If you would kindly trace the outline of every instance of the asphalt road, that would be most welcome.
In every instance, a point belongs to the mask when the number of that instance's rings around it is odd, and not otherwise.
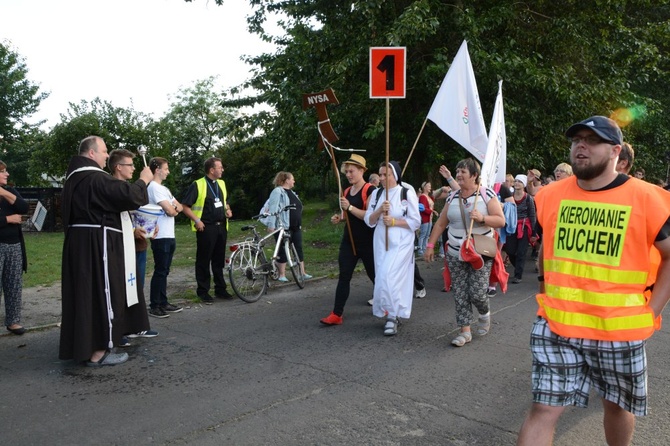
[[[401,325],[397,337],[383,337],[383,322],[372,316],[367,302],[373,288],[364,274],[356,275],[342,326],[326,327],[317,322],[331,311],[336,280],[312,280],[301,291],[293,285],[275,287],[257,303],[247,304],[239,300],[217,301],[213,306],[194,305],[166,319],[151,319],[152,327],[161,333],[156,339],[133,339],[128,363],[119,366],[93,369],[57,359],[59,329],[54,326],[28,332],[25,336],[0,335],[0,445],[48,444],[53,445],[94,444],[130,445],[149,444],[248,445],[512,445],[530,402],[530,370],[529,333],[535,310],[536,274],[528,273],[521,284],[511,285],[509,292],[492,298],[493,326],[490,334],[458,349],[449,344],[456,332],[452,293],[441,293],[441,263],[419,264],[427,283],[428,296],[415,300],[411,320]],[[668,332],[662,329],[648,342],[651,415],[638,419],[634,445],[670,445],[670,377]],[[561,420],[555,439],[555,445],[605,445],[599,399],[593,396],[590,409],[569,409]]]

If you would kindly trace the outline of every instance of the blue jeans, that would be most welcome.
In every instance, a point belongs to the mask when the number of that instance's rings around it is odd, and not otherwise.
[[[165,238],[163,239],[151,239],[151,246],[153,253],[155,266],[153,275],[151,280],[150,291],[150,307],[154,308],[168,304],[167,295],[167,280],[172,260],[176,247],[176,240],[173,238]]]
[[[420,227],[418,250],[418,253],[422,256],[425,251],[426,247],[431,231],[432,225],[431,221],[426,223],[422,223]]]
[[[140,251],[136,252],[136,265],[138,284],[138,288],[142,289],[144,288],[146,272],[147,250],[143,250],[145,251]]]

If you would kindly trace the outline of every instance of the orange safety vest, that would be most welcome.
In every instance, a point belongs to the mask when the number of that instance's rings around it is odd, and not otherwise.
[[[620,186],[605,191],[587,191],[580,189],[574,176],[543,188],[536,194],[537,215],[544,232],[543,257],[545,292],[536,296],[539,306],[538,315],[546,319],[551,330],[560,336],[589,339],[615,341],[643,340],[651,336],[661,323],[660,314],[655,320],[648,304],[650,293],[644,294],[652,270],[659,267],[650,260],[650,250],[658,233],[670,216],[670,193],[657,186],[631,178]]]

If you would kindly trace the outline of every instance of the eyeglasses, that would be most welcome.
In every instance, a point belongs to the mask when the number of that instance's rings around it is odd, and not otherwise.
[[[565,170],[561,169],[556,169],[554,172],[554,174],[562,173],[566,174],[569,173]]]
[[[576,136],[567,138],[573,147],[583,141],[586,145],[593,146],[602,143],[614,144],[610,141],[608,141],[595,135],[590,135],[588,136],[582,137]]]
[[[134,166],[134,164],[132,163],[120,163],[117,165],[126,166]]]
[[[0,169],[0,174],[8,173],[6,169],[2,169],[1,171]]]

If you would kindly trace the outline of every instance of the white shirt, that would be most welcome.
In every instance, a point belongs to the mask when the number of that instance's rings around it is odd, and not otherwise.
[[[147,189],[150,204],[155,204],[159,205],[162,201],[167,201],[171,206],[174,198],[168,188],[151,180]],[[158,219],[159,232],[156,239],[175,238],[175,218],[166,214],[162,214]]]

